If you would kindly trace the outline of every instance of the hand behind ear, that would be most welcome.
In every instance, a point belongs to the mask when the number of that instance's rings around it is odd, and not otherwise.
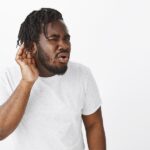
[[[24,47],[24,44],[22,44],[19,49],[16,55],[16,58],[15,59],[19,66],[20,66],[22,75],[22,79],[28,82],[35,82],[39,75],[38,69],[36,65],[34,55],[36,52],[36,44],[34,45],[32,50],[31,51],[27,51]]]

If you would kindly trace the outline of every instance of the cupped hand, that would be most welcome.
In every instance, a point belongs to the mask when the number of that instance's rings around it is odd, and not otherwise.
[[[39,76],[39,72],[37,67],[36,64],[34,57],[33,53],[32,55],[32,50],[31,52],[26,50],[24,47],[24,44],[22,44],[19,49],[17,53],[16,52],[16,57],[15,59],[17,63],[20,67],[22,75],[22,80],[29,82],[35,82]]]

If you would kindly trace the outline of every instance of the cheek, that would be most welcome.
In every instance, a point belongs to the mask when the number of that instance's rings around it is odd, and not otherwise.
[[[48,60],[52,60],[55,59],[56,55],[56,51],[55,50],[51,48],[52,49],[47,49],[45,53],[46,57],[50,59]]]
[[[50,56],[48,57],[53,57],[51,58],[55,57],[55,56],[57,52],[58,46],[56,45],[51,45],[47,46],[47,47],[46,51],[47,49],[46,53]]]
[[[52,51],[48,53],[47,56],[49,58],[48,62],[49,61],[52,63],[57,63],[56,58],[57,60],[56,53],[55,51]]]
[[[43,54],[45,58],[46,61],[51,61],[51,62],[55,61],[56,56],[57,52],[58,46],[57,44],[43,43],[41,44],[42,46],[42,52],[45,54]]]

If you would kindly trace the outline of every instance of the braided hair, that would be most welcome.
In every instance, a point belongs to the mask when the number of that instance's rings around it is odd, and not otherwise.
[[[63,20],[62,14],[58,11],[54,9],[50,8],[41,8],[40,10],[36,10],[30,13],[26,18],[22,24],[21,24],[18,36],[17,45],[17,46],[22,44],[23,43],[24,43],[24,47],[29,51],[32,47],[32,44],[33,42],[38,43],[39,41],[39,37],[42,31],[47,39],[47,27],[48,23],[53,22],[59,20]]]

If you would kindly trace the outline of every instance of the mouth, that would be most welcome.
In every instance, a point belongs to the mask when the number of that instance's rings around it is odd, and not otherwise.
[[[59,53],[59,56],[58,54],[57,58],[60,63],[67,63],[69,59],[69,53],[65,52],[61,52],[63,53]]]

